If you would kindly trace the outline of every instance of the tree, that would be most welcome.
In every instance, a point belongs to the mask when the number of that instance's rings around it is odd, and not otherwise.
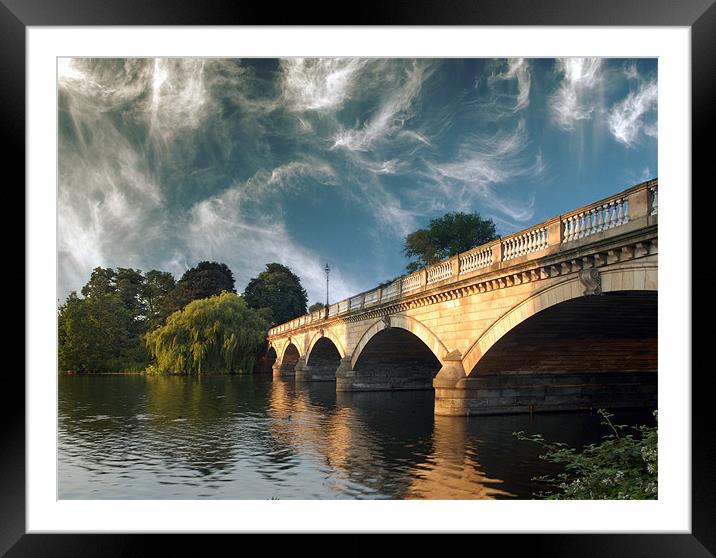
[[[146,310],[145,301],[142,295],[145,279],[140,270],[136,270],[129,268],[117,268],[116,272],[111,268],[96,267],[93,271],[88,282],[81,290],[84,297],[88,299],[95,299],[110,294],[116,294],[123,305],[129,312],[135,325],[133,329],[140,333],[144,326],[143,322],[146,320]]]
[[[411,262],[407,265],[407,271],[411,273],[422,267],[433,264],[459,253],[493,240],[497,239],[495,223],[490,219],[483,219],[478,213],[466,213],[459,212],[446,214],[442,217],[431,220],[428,229],[419,229],[407,235],[405,239],[404,250],[404,255],[409,258],[418,258]]]
[[[313,304],[308,308],[308,312],[311,313],[317,310],[319,310],[325,308],[325,304],[320,302],[317,302]]]
[[[133,369],[142,369],[147,363],[142,357],[147,354],[137,344],[138,338],[131,334],[132,317],[117,293],[109,292],[102,293],[96,292],[84,299],[78,297],[73,291],[64,304],[60,307],[58,317],[58,363],[60,372],[72,371],[87,373],[117,372]]]
[[[142,291],[142,296],[145,302],[145,306],[147,319],[147,326],[149,330],[153,329],[164,322],[164,321],[173,310],[172,305],[172,294],[177,283],[171,273],[153,270],[146,273]]]
[[[129,268],[117,268],[116,279],[116,292],[122,303],[129,313],[131,318],[130,331],[130,336],[133,337],[137,346],[142,347],[139,338],[146,330],[147,324],[147,315],[146,302],[142,295],[145,283],[145,279],[140,270],[136,270]]]
[[[243,298],[233,293],[223,292],[221,294],[190,302],[183,310],[176,311],[167,318],[166,324],[151,331],[145,337],[147,347],[155,361],[150,370],[162,373],[188,374],[252,372],[258,352],[264,344],[269,325],[268,321],[262,313],[249,308]]]
[[[224,264],[216,262],[202,261],[197,266],[186,271],[177,283],[172,295],[173,311],[182,308],[194,300],[205,298],[218,294],[224,291],[235,293],[233,272]]]
[[[250,308],[270,308],[272,312],[272,319],[275,324],[283,323],[306,313],[307,293],[301,285],[300,280],[289,268],[278,263],[271,263],[266,265],[266,270],[262,272],[255,278],[251,279],[246,287],[243,296]]]
[[[142,338],[147,329],[161,323],[172,311],[169,294],[174,290],[174,280],[170,273],[153,270],[143,276],[141,270],[128,268],[107,268],[97,267],[93,271],[88,281],[81,290],[85,298],[81,298],[73,291],[59,310],[58,338],[59,364],[60,371],[74,370],[87,373],[118,372],[144,369],[148,363],[148,354]]]
[[[86,298],[93,296],[98,296],[116,292],[116,274],[113,269],[109,268],[96,267],[92,272],[90,278],[81,290],[82,295]]]

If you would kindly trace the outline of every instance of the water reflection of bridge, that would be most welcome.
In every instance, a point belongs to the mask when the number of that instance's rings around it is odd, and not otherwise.
[[[658,184],[654,179],[597,202],[461,254],[383,286],[270,329],[268,360],[273,362],[274,376],[304,381],[332,381],[337,391],[434,389],[436,415],[459,415],[624,406],[656,405],[657,338]]]
[[[459,417],[435,417],[431,414],[413,415],[410,421],[396,421],[395,416],[404,412],[411,401],[404,395],[391,402],[376,401],[377,394],[345,393],[336,394],[329,386],[297,386],[292,382],[280,380],[273,382],[268,413],[275,419],[269,430],[279,445],[291,447],[305,458],[312,455],[326,476],[326,481],[338,498],[348,495],[363,496],[372,489],[377,496],[389,494],[393,497],[428,499],[492,499],[510,494],[500,488],[501,481],[490,478],[483,473],[472,448],[468,447],[467,422]],[[415,436],[416,427],[423,431],[423,436]],[[356,494],[352,494],[352,485],[358,486]],[[382,396],[389,399],[392,394],[386,393]],[[425,405],[416,405],[423,409],[430,409]]]

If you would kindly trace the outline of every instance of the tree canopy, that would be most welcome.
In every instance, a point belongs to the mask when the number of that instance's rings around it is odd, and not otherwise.
[[[174,309],[172,297],[176,284],[175,280],[171,273],[154,270],[151,270],[145,274],[145,281],[141,292],[146,305],[145,310],[147,321],[148,329],[152,329],[162,323]]]
[[[424,266],[431,265],[456,254],[470,249],[497,238],[495,223],[490,219],[484,219],[477,213],[450,212],[439,218],[431,220],[428,228],[416,230],[406,236],[404,246],[404,255],[409,258],[418,258],[407,265],[407,271],[411,273]]]
[[[97,267],[81,290],[82,299],[73,291],[58,311],[58,346],[59,370],[92,373],[135,371],[144,369],[148,362],[148,355],[142,337],[147,330],[161,323],[171,311],[171,297],[174,287],[174,280],[171,274],[154,270],[147,272],[146,276],[139,270],[124,268],[117,269]]]
[[[138,337],[132,334],[133,324],[132,316],[116,292],[96,292],[85,298],[79,298],[75,292],[71,293],[65,303],[59,308],[58,323],[58,363],[60,371],[73,371],[83,373],[96,373],[117,372],[129,369],[142,369],[146,363],[146,353],[140,345]]]
[[[320,309],[325,308],[325,304],[321,302],[317,302],[308,307],[308,312],[310,313]]]
[[[176,284],[172,297],[175,310],[182,308],[194,300],[205,298],[218,294],[224,291],[235,293],[234,280],[233,274],[226,264],[216,262],[202,261],[197,266],[186,271]]]
[[[271,263],[266,265],[266,270],[260,273],[257,277],[250,280],[243,294],[245,300],[249,307],[257,309],[262,308],[269,308],[272,313],[272,320],[274,324],[283,323],[306,313],[307,293],[301,285],[300,280],[289,268],[278,263]]]
[[[152,370],[161,373],[187,374],[252,372],[258,352],[264,345],[269,325],[265,313],[249,308],[243,298],[233,293],[224,292],[218,295],[190,302],[183,310],[178,310],[167,318],[166,324],[151,331],[145,337],[148,350],[155,360]]]

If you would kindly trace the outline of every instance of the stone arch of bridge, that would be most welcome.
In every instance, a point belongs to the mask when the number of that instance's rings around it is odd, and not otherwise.
[[[338,352],[341,359],[346,357],[346,351],[338,336],[330,329],[326,329],[318,332],[314,335],[308,344],[305,352],[306,360],[310,365],[310,358],[314,347],[319,340],[324,337],[332,341]]]
[[[575,276],[556,285],[545,288],[511,308],[484,331],[468,350],[463,359],[463,367],[468,376],[479,361],[489,350],[496,343],[514,328],[541,311],[558,304],[564,302],[585,296],[585,285]],[[605,293],[629,290],[634,291],[657,291],[657,263],[635,266],[631,265],[620,268],[606,270],[600,273],[601,285],[601,291]]]
[[[287,363],[287,358],[294,364],[298,360],[304,356],[301,351],[300,344],[292,341],[287,340],[283,345],[281,353],[281,363]]]
[[[432,352],[438,360],[442,361],[447,354],[448,350],[439,338],[432,330],[416,319],[400,314],[394,314],[377,320],[372,324],[368,328],[361,337],[356,346],[353,352],[351,360],[351,368],[355,369],[356,364],[363,350],[374,336],[385,329],[389,328],[401,328],[411,333],[420,339]]]
[[[278,360],[279,356],[283,354],[283,348],[280,343],[274,340],[269,340],[268,345],[266,352],[267,355],[272,349],[275,353]]]

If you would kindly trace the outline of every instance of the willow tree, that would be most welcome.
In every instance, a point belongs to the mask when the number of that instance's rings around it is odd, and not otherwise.
[[[167,318],[165,325],[147,333],[145,339],[148,350],[155,360],[152,370],[161,373],[188,374],[215,373],[250,373],[253,369],[257,353],[264,343],[269,324],[265,313],[249,308],[243,298],[233,293],[224,292],[217,295],[191,302],[182,310],[176,311]]]

